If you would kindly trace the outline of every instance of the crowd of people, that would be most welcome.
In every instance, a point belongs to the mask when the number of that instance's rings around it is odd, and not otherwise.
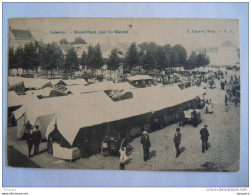
[[[34,129],[28,122],[26,125],[25,139],[26,138],[28,149],[28,157],[31,158],[34,156],[39,154],[39,146],[42,141],[42,135],[38,125],[35,125]],[[48,153],[53,154],[53,143],[57,141],[56,139],[55,132],[56,128],[57,130],[57,125],[54,125],[54,130],[49,133],[47,141],[47,149]],[[33,156],[32,154],[32,148],[34,148]]]
[[[176,133],[175,131],[173,142],[174,142],[174,146],[176,150],[176,158],[178,158],[181,153],[180,148],[182,134],[181,133],[181,128],[179,128],[183,126],[186,124],[185,115],[184,111],[181,108],[177,115],[178,119],[178,122],[180,127],[176,128]],[[149,135],[147,131],[143,131],[140,141],[143,147],[143,159],[146,163],[150,158],[149,157],[149,153],[151,145],[150,139]],[[204,152],[209,149],[208,139],[209,137],[208,125],[206,123],[202,129],[201,127],[200,133],[201,145],[201,149],[202,153],[206,153]],[[225,79],[225,81],[221,81],[220,84],[220,89],[222,90],[226,90],[225,86],[228,84],[240,84],[240,77],[238,80],[236,76],[231,76],[229,82]],[[214,105],[211,99],[207,99],[209,100],[204,101],[205,113],[208,114],[212,114],[213,112]],[[191,113],[191,121],[193,125],[193,126],[197,127],[196,122],[197,118],[197,114],[195,110]],[[215,85],[214,81],[214,77],[211,77],[209,81],[210,88],[212,88],[212,85]],[[215,77],[219,80],[223,78],[224,78],[224,74],[220,74],[220,76],[216,74]],[[225,98],[225,104],[227,107],[229,99],[226,93]],[[235,106],[237,106],[238,101],[237,96],[234,100]],[[227,70],[225,73],[225,77],[226,78],[227,78]],[[123,169],[125,168],[124,166]]]

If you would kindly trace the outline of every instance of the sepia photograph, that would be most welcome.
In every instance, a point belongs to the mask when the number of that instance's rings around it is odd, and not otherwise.
[[[240,168],[240,117],[241,93],[240,89],[241,77],[239,19],[162,18],[80,18],[9,18],[8,35],[7,119],[6,155],[8,167],[59,169],[112,170],[216,172],[238,172]]]

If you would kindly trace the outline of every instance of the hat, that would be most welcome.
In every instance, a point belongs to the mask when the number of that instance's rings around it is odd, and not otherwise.
[[[34,127],[38,129],[40,127],[37,125]]]
[[[176,128],[176,131],[180,131],[180,128]]]
[[[143,131],[143,134],[148,134],[148,132],[147,131]]]
[[[205,124],[204,127],[208,127],[209,126]]]

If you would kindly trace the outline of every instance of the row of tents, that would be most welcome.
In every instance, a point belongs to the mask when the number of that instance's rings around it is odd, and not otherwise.
[[[118,131],[123,129],[127,136],[134,136],[140,133],[145,128],[149,128],[149,124],[152,116],[158,115],[165,124],[169,123],[173,119],[176,112],[182,107],[182,109],[191,109],[194,100],[198,97],[202,97],[205,92],[202,88],[196,87],[190,87],[182,90],[177,84],[173,85],[148,85],[151,87],[137,88],[132,84],[138,81],[148,83],[153,78],[146,75],[138,75],[128,79],[128,82],[118,83],[114,83],[110,81],[91,84],[86,84],[84,80],[80,79],[74,80],[51,80],[41,79],[39,83],[37,79],[9,78],[9,88],[14,85],[21,82],[24,87],[25,95],[20,95],[14,90],[8,92],[8,109],[13,113],[17,123],[17,138],[21,139],[25,132],[27,123],[33,126],[39,125],[43,139],[47,139],[50,132],[54,130],[56,124],[58,133],[61,137],[61,148],[81,148],[84,143],[88,143],[93,148],[96,144],[96,148],[100,148],[101,139],[105,133],[110,127]]]
[[[32,126],[39,125],[43,138],[47,138],[49,133],[53,130],[55,124],[56,124],[60,133],[69,144],[70,146],[74,146],[74,141],[80,130],[85,128],[107,123],[113,122],[158,111],[176,106],[192,100],[199,96],[203,96],[205,92],[202,88],[196,87],[192,87],[182,90],[176,85],[174,86],[160,86],[147,88],[133,89],[126,89],[133,94],[133,98],[115,102],[103,91],[67,96],[37,100],[30,100],[14,112],[14,115],[17,121],[17,137],[21,138],[25,129],[25,125],[28,121]]]
[[[18,94],[25,94],[26,91],[31,90],[39,90],[43,89],[47,87],[52,87],[56,89],[59,89],[64,86],[83,85],[88,85],[88,83],[84,80],[86,79],[65,80],[59,79],[52,79],[50,80],[46,79],[32,78],[18,77],[8,76],[8,91],[14,91]]]

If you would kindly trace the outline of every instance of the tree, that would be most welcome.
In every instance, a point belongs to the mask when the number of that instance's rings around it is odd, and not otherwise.
[[[23,67],[24,61],[23,57],[24,51],[22,47],[20,46],[16,49],[15,54],[16,62],[16,66],[15,64],[17,71],[17,75],[18,73],[18,69]]]
[[[125,72],[130,72],[133,68],[138,66],[139,60],[139,55],[136,45],[135,41],[134,43],[132,43],[127,52],[125,58],[125,64],[124,69],[125,67]]]
[[[169,62],[168,53],[170,56],[171,46],[169,45],[163,46],[163,47],[158,45],[154,42],[146,43],[148,42],[144,42],[139,45],[140,49],[141,48],[140,52],[142,52],[146,55],[142,56],[144,57],[142,66],[147,72],[151,70],[156,69],[160,71],[165,69],[169,64]]]
[[[171,67],[179,67],[184,66],[185,62],[186,64],[187,56],[187,52],[183,46],[179,44],[177,44],[172,47],[171,58]]]
[[[44,68],[43,67],[45,63],[44,55],[45,53],[45,49],[47,48],[43,47],[39,47],[37,48],[38,50],[37,56],[38,60],[38,65],[36,69],[36,73],[38,71],[38,67]]]
[[[59,47],[56,43],[48,43],[44,51],[41,55],[42,55],[43,61],[42,68],[47,71],[47,75],[48,75],[48,71],[52,72],[51,73],[51,78],[53,75],[53,70],[55,70],[57,68],[61,68],[63,64],[64,60],[64,56],[61,49]]]
[[[144,65],[145,53],[143,50],[140,50],[139,53],[139,58],[138,69],[140,75],[141,67],[142,69]]]
[[[190,55],[186,63],[186,66],[184,66],[184,69],[192,69],[196,67],[197,65],[197,55],[195,51],[193,51]]]
[[[103,59],[101,51],[100,46],[101,45],[97,44],[94,50],[94,63],[93,65],[95,69],[100,69],[104,64],[104,59]]]
[[[138,45],[141,51],[142,51],[146,52],[148,49],[148,43],[146,42],[144,42]]]
[[[148,72],[152,70],[157,66],[157,62],[156,57],[154,52],[150,50],[147,50],[145,55],[143,57],[143,69],[147,71]]]
[[[201,52],[200,52],[197,54],[194,50],[189,57],[187,61],[186,66],[183,67],[186,69],[188,69],[199,68],[199,67],[208,65],[209,63],[210,62],[208,57],[207,56],[205,51]]]
[[[167,68],[171,68],[171,61],[173,53],[172,52],[172,48],[170,44],[166,44],[168,45],[164,45],[163,48],[164,51],[166,55],[166,64]]]
[[[156,66],[156,67],[159,71],[164,70],[167,66],[167,58],[164,50],[163,47],[159,46],[157,49],[155,56],[156,58],[156,63],[157,61]]]
[[[205,51],[201,52],[199,52],[198,56],[197,54],[196,65],[197,68],[201,66],[205,66],[209,64],[209,58],[207,56]]]
[[[60,44],[69,44],[69,43],[65,38],[60,40]]]
[[[116,48],[112,50],[111,49],[111,54],[109,56],[107,60],[108,69],[110,70],[114,70],[113,71],[118,69],[120,65],[121,60],[120,59],[120,58],[118,54],[118,50]]]
[[[86,62],[87,68],[92,70],[93,72],[94,68],[94,65],[93,67],[94,61],[95,49],[90,45],[89,45],[87,54],[86,58]]]
[[[9,48],[8,55],[9,55],[8,60],[8,66],[9,70],[12,69],[16,68],[16,64],[17,62],[15,53],[13,47],[11,48]]]
[[[107,60],[107,67],[110,71],[111,74],[111,71],[114,71],[118,69],[120,65],[121,61],[121,60],[118,54],[118,50],[116,48],[112,50],[110,55],[109,56]]]
[[[85,40],[80,37],[79,37],[75,38],[75,40],[71,43],[74,44],[87,44]]]
[[[78,70],[79,70],[79,61],[77,55],[77,54],[74,48],[72,48],[68,50],[65,56],[65,62],[63,68],[66,71],[64,72],[68,72],[72,78],[72,73]]]
[[[37,69],[38,67],[38,62],[39,64],[38,58],[37,51],[35,47],[32,43],[29,43],[24,46],[23,54],[23,58],[24,62],[23,65],[23,69],[27,70],[26,71],[26,72],[30,70],[34,70],[34,68]]]
[[[86,58],[86,63],[87,67],[93,71],[94,73],[94,70],[100,69],[103,65],[104,63],[104,59],[103,59],[100,47],[99,43],[98,45],[97,43],[96,47],[93,47],[89,45],[88,50],[88,52]]]
[[[83,51],[83,52],[80,59],[80,65],[82,65],[82,69],[84,67],[86,67],[87,63],[87,55],[85,51]]]

